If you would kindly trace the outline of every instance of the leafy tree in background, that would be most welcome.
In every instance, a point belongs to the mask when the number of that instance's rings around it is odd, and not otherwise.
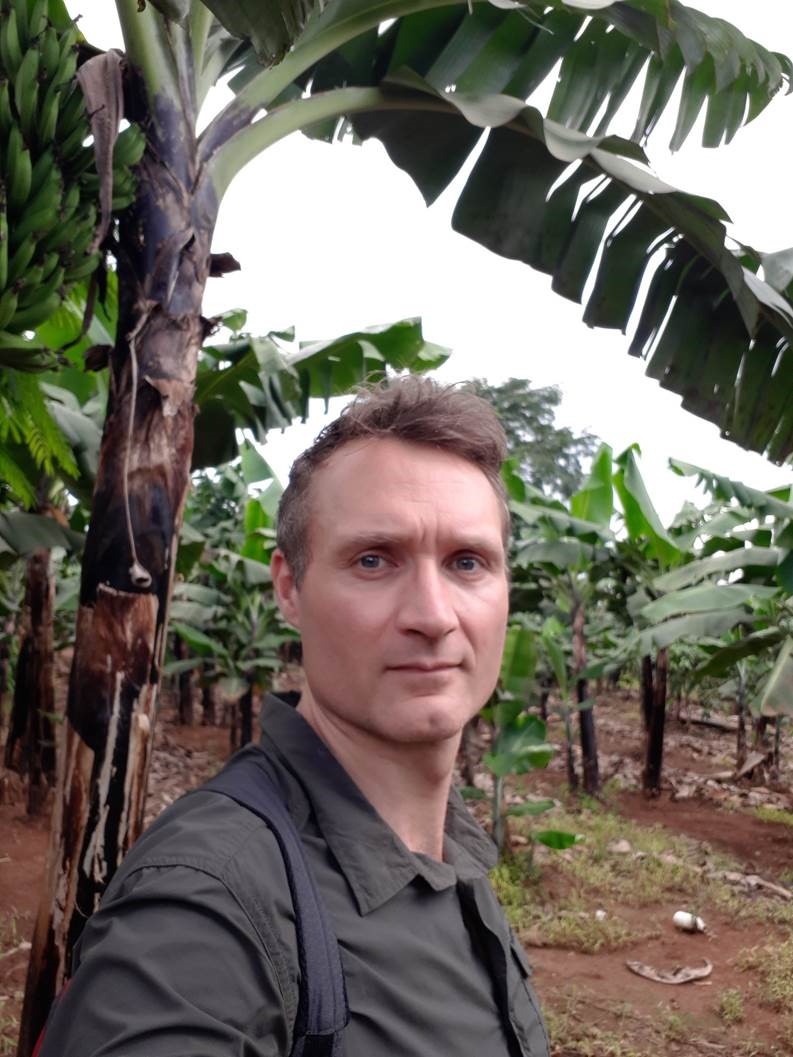
[[[555,413],[562,400],[561,390],[557,386],[533,387],[528,379],[511,378],[502,384],[490,385],[480,378],[475,383],[479,392],[495,409],[506,432],[510,457],[515,461],[517,472],[523,481],[548,495],[568,500],[583,484],[586,464],[592,459],[599,445],[598,439],[590,433],[576,434],[568,428],[554,425]]]

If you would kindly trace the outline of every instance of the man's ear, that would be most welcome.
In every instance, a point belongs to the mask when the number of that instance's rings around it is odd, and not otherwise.
[[[298,589],[292,572],[283,553],[280,549],[276,549],[272,554],[270,567],[275,596],[284,619],[296,629],[300,629]]]

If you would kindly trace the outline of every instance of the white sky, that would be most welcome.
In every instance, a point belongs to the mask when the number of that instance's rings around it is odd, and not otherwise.
[[[243,271],[209,283],[205,304],[207,316],[236,306],[248,309],[248,328],[258,334],[295,325],[301,339],[329,338],[364,326],[423,316],[425,337],[454,350],[439,376],[451,382],[477,376],[496,383],[515,375],[541,385],[558,384],[565,395],[557,422],[595,433],[618,452],[635,440],[643,450],[642,470],[663,519],[668,522],[686,498],[696,498],[691,484],[667,470],[667,457],[674,456],[765,489],[792,482],[793,474],[720,438],[714,426],[680,409],[679,399],[643,375],[643,364],[627,355],[627,339],[619,333],[590,330],[581,322],[582,307],[552,294],[549,278],[495,255],[451,231],[449,222],[455,196],[447,192],[429,211],[409,178],[389,161],[379,143],[332,145],[313,142],[298,134],[272,148],[242,171],[223,204],[213,248],[234,253]],[[788,204],[793,142],[793,98],[779,96],[754,123],[739,131],[731,146],[707,151],[698,146],[696,131],[674,158],[664,148],[672,132],[667,120],[652,137],[647,150],[657,174],[679,188],[716,198],[733,218],[735,238],[767,251],[793,246],[793,213]],[[692,6],[730,21],[766,47],[793,56],[793,21],[788,0],[700,0]],[[264,455],[283,478],[292,460],[325,422],[320,405],[310,421],[269,439]],[[82,28],[88,39],[101,46],[122,46],[108,0],[74,0],[69,9],[83,12]]]

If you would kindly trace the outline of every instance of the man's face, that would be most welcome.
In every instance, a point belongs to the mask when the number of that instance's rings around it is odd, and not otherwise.
[[[311,482],[310,559],[299,590],[281,557],[273,562],[274,579],[285,615],[301,632],[308,695],[325,720],[354,733],[357,729],[393,745],[435,742],[454,737],[487,700],[498,677],[508,611],[508,589],[502,532],[503,516],[500,501],[481,469],[459,457],[427,446],[386,439],[352,441],[336,451]]]

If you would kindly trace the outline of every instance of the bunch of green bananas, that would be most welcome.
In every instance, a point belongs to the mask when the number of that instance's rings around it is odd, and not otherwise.
[[[99,262],[99,253],[88,253],[97,225],[98,178],[90,133],[82,92],[76,79],[78,31],[73,23],[58,29],[48,18],[48,0],[3,0],[0,9],[0,350],[3,365],[30,369],[33,361],[26,359],[36,346],[20,336],[38,327],[56,311],[71,285],[90,275]],[[133,200],[135,189],[134,167],[144,150],[143,134],[133,125],[120,135],[115,147],[113,209],[120,210]]]

